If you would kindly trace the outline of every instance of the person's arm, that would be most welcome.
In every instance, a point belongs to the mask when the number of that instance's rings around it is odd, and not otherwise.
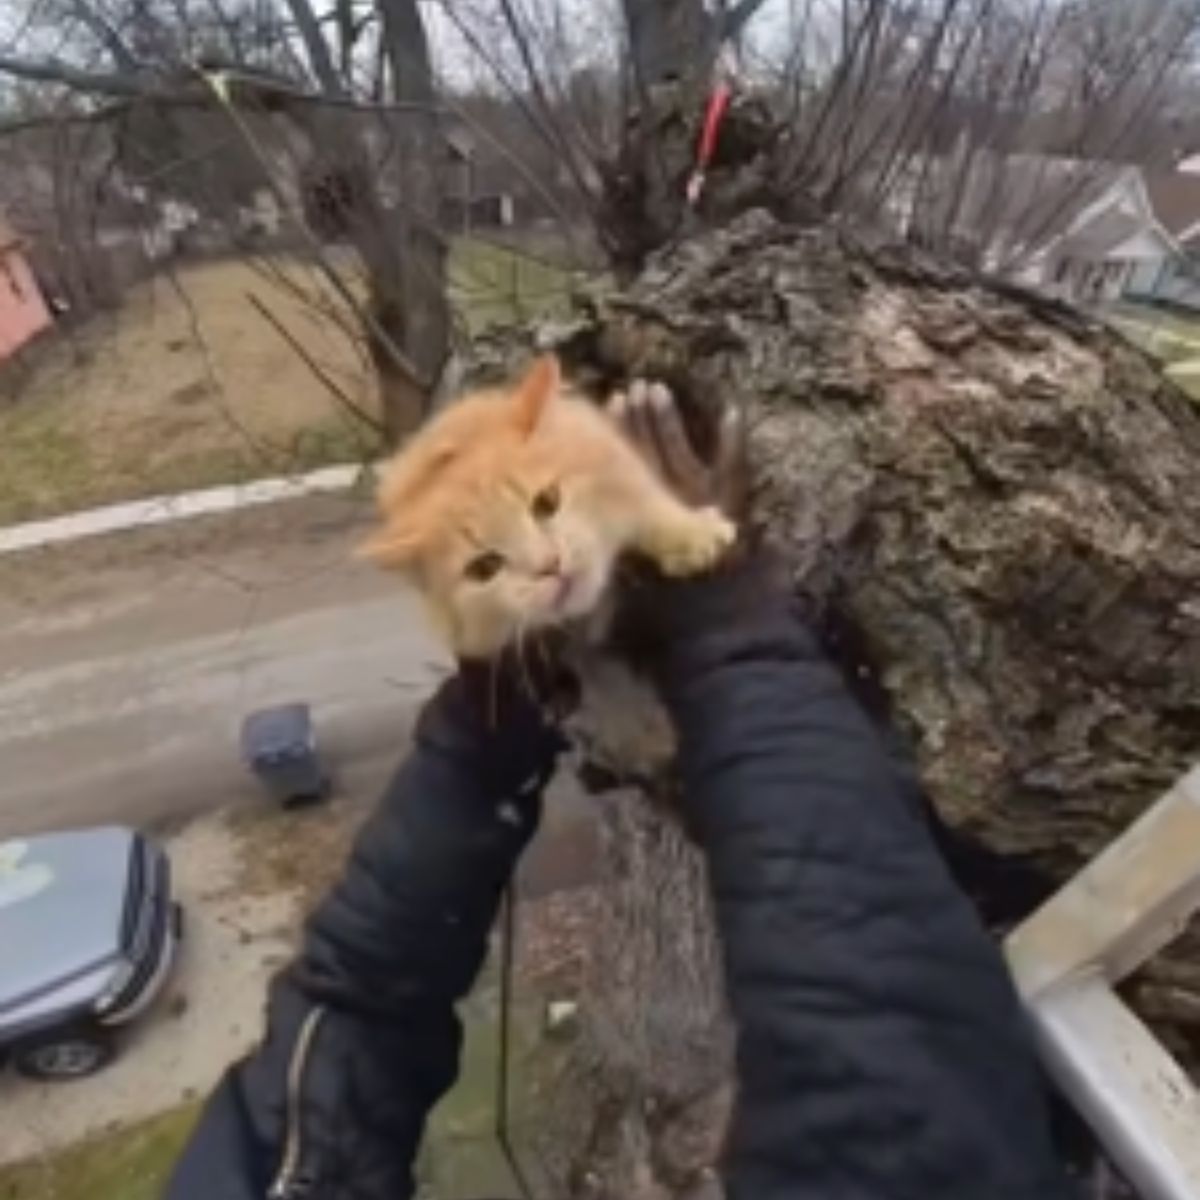
[[[467,681],[461,673],[444,686],[422,715],[412,752],[360,834],[344,873],[307,922],[301,954],[271,986],[264,1042],[245,1061],[231,1069],[213,1094],[167,1188],[167,1200],[401,1200],[413,1194],[412,1168],[427,1113],[456,1077],[460,1037],[454,1003],[468,991],[482,964],[490,927],[517,857],[537,827],[541,793],[560,743],[529,699],[513,686],[494,689],[489,679]]]
[[[1023,1016],[999,951],[951,880],[915,807],[906,798],[875,732],[811,637],[772,596],[770,582],[745,565],[710,579],[674,586],[670,635],[657,674],[679,732],[685,815],[706,854],[738,1041],[738,1099],[725,1168],[729,1200],[1048,1200],[1070,1194],[1051,1147],[1046,1106]]]

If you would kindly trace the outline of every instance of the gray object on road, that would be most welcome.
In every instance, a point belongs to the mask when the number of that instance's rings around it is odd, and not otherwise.
[[[275,797],[287,806],[323,799],[329,790],[329,780],[320,760],[309,705],[302,703],[293,703],[255,711],[244,719],[241,734],[242,756],[247,765]]]
[[[0,843],[0,1028],[0,1057],[10,1057],[19,1072],[44,1079],[69,1079],[89,1074],[106,1064],[115,1052],[113,1029],[138,1017],[161,991],[175,959],[182,917],[171,896],[170,864],[164,852],[142,835],[124,827],[102,827],[34,836]]]

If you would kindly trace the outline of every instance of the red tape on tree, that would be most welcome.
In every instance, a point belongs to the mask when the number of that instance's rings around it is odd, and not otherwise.
[[[689,205],[694,206],[702,193],[708,168],[714,155],[722,122],[731,102],[733,94],[732,73],[728,60],[727,47],[718,58],[714,86],[707,105],[694,168],[688,181],[686,194]]]

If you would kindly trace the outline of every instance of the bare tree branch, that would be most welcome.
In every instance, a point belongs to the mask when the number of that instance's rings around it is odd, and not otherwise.
[[[721,36],[722,40],[736,38],[762,6],[765,0],[741,0],[734,7],[728,10],[723,14],[721,22]]]
[[[246,51],[243,41],[242,34],[237,21],[231,17],[220,0],[208,0],[208,5],[228,41],[229,47],[237,61],[244,61],[246,57]]]
[[[574,252],[578,253],[577,238],[569,216],[560,202],[523,160],[461,106],[450,105],[447,110],[455,115],[477,136],[482,140],[519,174],[531,189],[555,215],[562,233]]]
[[[61,128],[79,125],[101,124],[117,117],[128,110],[128,102],[116,102],[88,111],[60,111],[34,114],[29,116],[0,121],[0,138],[14,136],[34,129]]]
[[[346,95],[346,90],[334,64],[331,51],[308,0],[285,0],[296,26],[297,31],[304,45],[314,77],[324,93],[331,96],[340,97]]]
[[[844,50],[828,86],[824,102],[795,160],[796,171],[802,177],[808,172],[807,165],[820,144],[828,121],[832,118],[843,91],[851,79],[862,45],[874,20],[874,10],[881,5],[886,5],[887,0],[870,0],[868,11]]]
[[[486,67],[530,126],[551,152],[557,152],[557,143],[554,131],[547,126],[541,113],[535,109],[475,30],[457,13],[453,6],[447,6],[443,10],[468,47]]]
[[[246,292],[246,298],[279,335],[313,375],[352,416],[375,434],[382,435],[383,427],[373,414],[362,408],[313,357],[302,343],[254,292]]]
[[[412,362],[404,351],[361,303],[331,261],[325,249],[309,227],[302,214],[291,209],[287,195],[279,185],[269,159],[258,140],[235,105],[227,99],[210,75],[209,81],[219,102],[228,115],[248,148],[260,165],[269,188],[283,211],[291,211],[297,228],[302,235],[326,279],[337,295],[355,312],[392,358],[395,366],[416,381],[421,377]]]
[[[71,7],[76,16],[106,50],[118,70],[124,73],[136,73],[139,65],[137,60],[118,32],[116,28],[85,0],[72,0]]]
[[[32,59],[0,53],[0,73],[33,82],[57,84],[85,93],[119,97],[140,97],[154,94],[157,89],[154,80],[134,74],[122,72],[96,72],[79,68],[56,58]]]
[[[200,84],[169,86],[159,77],[144,75],[130,76],[113,72],[95,72],[82,69],[56,58],[32,60],[0,53],[0,74],[35,82],[55,84],[92,96],[150,100],[159,105],[205,106],[212,103],[211,91]],[[279,79],[247,70],[223,70],[216,73],[234,90],[247,96],[270,96],[289,103],[313,105],[367,112],[415,112],[433,115],[449,110],[435,102],[419,100],[361,101],[347,95],[327,96],[307,91]],[[73,114],[71,120],[97,120],[117,114],[119,107],[110,106],[94,114]],[[55,123],[56,118],[39,116],[13,121],[14,128],[43,123]]]
[[[555,116],[558,109],[550,100],[533,55],[527,30],[522,27],[516,16],[511,0],[499,0],[507,28],[516,45],[525,73],[528,86],[541,110],[553,135],[559,152],[582,196],[590,196],[590,188],[577,162],[572,141],[567,138]]]

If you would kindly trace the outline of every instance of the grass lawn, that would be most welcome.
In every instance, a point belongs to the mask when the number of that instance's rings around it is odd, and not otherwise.
[[[177,1156],[197,1116],[198,1104],[187,1104],[149,1120],[102,1135],[42,1159],[0,1169],[0,1200],[157,1200]]]
[[[495,1135],[498,1030],[498,995],[494,962],[472,996],[463,1004],[464,1042],[458,1083],[433,1112],[417,1168],[424,1194],[443,1200],[464,1196],[514,1194],[514,1182]],[[151,1119],[114,1130],[38,1159],[0,1168],[0,1200],[157,1200],[175,1161],[199,1113],[199,1102],[186,1104]],[[541,1001],[524,994],[514,1013],[512,1100],[513,1135],[523,1162],[536,1167],[538,1118],[566,1061],[566,1044],[547,1041],[541,1030]]]
[[[515,1196],[520,1191],[496,1134],[499,1033],[499,989],[494,960],[470,997],[460,1007],[464,1036],[457,1084],[432,1111],[415,1172],[422,1187],[420,1195],[435,1200],[456,1200],[467,1197]],[[539,1182],[544,1191],[538,1139],[546,1124],[547,1107],[562,1093],[562,1076],[570,1057],[568,1043],[549,1039],[542,1030],[542,1001],[518,984],[511,1021],[510,1134],[519,1169],[531,1176],[536,1194]]]
[[[1200,400],[1200,315],[1193,316],[1153,306],[1123,303],[1109,313],[1110,323],[1128,338],[1161,361],[1168,376],[1195,399]]]
[[[452,301],[462,314],[471,333],[478,333],[490,325],[523,322],[563,309],[568,302],[571,280],[568,272],[544,258],[520,253],[492,243],[459,241],[455,246],[449,269]]]
[[[312,269],[292,259],[261,263],[230,260],[193,266],[134,288],[119,312],[94,319],[81,329],[45,339],[33,347],[27,363],[0,375],[0,524],[144,496],[305,470],[324,464],[370,458],[379,449],[374,432],[333,396],[250,298],[259,301],[355,406],[371,414],[375,409],[372,374],[352,318]],[[495,321],[523,320],[562,306],[570,283],[566,271],[516,252],[477,241],[456,245],[450,266],[452,299],[472,333]]]
[[[1124,302],[1112,308],[1111,315],[1117,326],[1130,326],[1133,332],[1146,339],[1157,339],[1168,345],[1173,343],[1189,347],[1192,353],[1200,353],[1200,315],[1191,315],[1158,306]]]

